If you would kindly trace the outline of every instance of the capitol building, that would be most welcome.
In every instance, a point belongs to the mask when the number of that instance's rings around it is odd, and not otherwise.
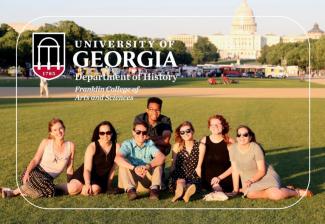
[[[263,35],[259,35],[256,33],[257,27],[253,11],[248,5],[247,0],[243,0],[243,1],[236,11],[232,21],[230,34],[226,35],[222,34],[214,34],[206,36],[212,44],[214,44],[217,48],[221,59],[257,59],[260,55],[261,51],[264,46],[271,46],[281,42],[286,43],[303,41],[307,39],[307,35],[289,36],[282,36],[271,34]],[[179,34],[170,36],[166,39],[173,40],[178,40],[183,42],[188,49],[191,49],[198,39],[198,35]],[[325,34],[319,27],[317,22],[312,29],[308,33],[308,37],[311,38],[318,39]]]

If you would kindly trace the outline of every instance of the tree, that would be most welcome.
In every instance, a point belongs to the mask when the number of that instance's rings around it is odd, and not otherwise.
[[[17,47],[18,49],[18,53],[17,57],[18,63],[20,66],[26,66],[26,63],[32,64],[32,35],[33,31],[29,30],[27,30],[22,33],[21,33],[19,38]]]
[[[98,40],[100,39],[95,33],[80,26],[73,21],[70,21],[66,20],[64,21],[60,21],[56,23],[52,24],[46,24],[38,29],[38,32],[64,32],[66,36],[66,61],[67,65],[72,63],[71,59],[72,59],[75,49],[75,41],[78,40]],[[90,51],[93,49],[88,49],[86,50]]]
[[[0,66],[3,67],[7,67],[15,65],[16,45],[16,40],[18,36],[18,34],[13,28],[6,24],[1,24],[0,29],[0,56],[1,54],[0,62]]]
[[[217,61],[220,56],[219,57],[218,49],[205,37],[199,37],[197,42],[194,44],[193,49],[191,53],[192,53],[193,60],[193,64],[200,64],[213,61]]]
[[[191,64],[193,59],[190,53],[188,52],[184,43],[180,41],[174,41],[173,45],[170,50],[172,51],[176,62],[176,64],[180,65],[183,64],[187,64],[185,65]]]
[[[317,70],[325,69],[325,37],[320,38],[318,41],[313,44],[313,48],[311,49],[312,59],[312,66]]]
[[[271,46],[265,46],[262,50],[261,55],[258,59],[258,61],[264,64],[281,65],[296,65],[305,70],[308,68],[309,64],[309,53],[308,55],[309,45],[307,40],[303,42],[293,43],[281,43]],[[310,62],[312,69],[320,70],[325,68],[325,37],[318,40],[310,40],[311,54]]]

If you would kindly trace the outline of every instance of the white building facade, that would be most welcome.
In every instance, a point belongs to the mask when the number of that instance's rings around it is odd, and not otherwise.
[[[262,48],[266,45],[271,46],[279,43],[298,42],[306,40],[308,36],[317,39],[324,35],[324,32],[319,28],[318,23],[314,25],[313,29],[308,32],[308,35],[286,36],[281,36],[273,34],[257,35],[257,26],[253,11],[248,5],[247,0],[243,0],[242,4],[237,9],[233,18],[231,27],[231,31],[229,35],[224,35],[219,33],[210,35],[207,36],[210,42],[217,47],[221,59],[257,59],[260,55]],[[179,35],[172,35],[167,38],[171,40],[178,40],[183,41],[188,49],[191,49],[196,42],[199,36],[197,35],[192,35],[183,34]]]

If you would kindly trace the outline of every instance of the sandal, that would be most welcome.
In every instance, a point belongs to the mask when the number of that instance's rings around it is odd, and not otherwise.
[[[297,193],[299,197],[306,197],[308,198],[313,196],[313,194],[310,190],[306,189],[295,188],[295,190]]]
[[[9,188],[1,188],[1,194],[2,198],[10,198],[14,196],[13,192],[14,191]]]

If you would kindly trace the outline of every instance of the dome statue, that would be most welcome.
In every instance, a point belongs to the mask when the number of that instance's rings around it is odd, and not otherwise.
[[[242,4],[237,9],[235,12],[232,23],[231,34],[246,34],[251,35],[256,33],[256,24],[254,15],[252,10],[249,6],[247,2],[247,0],[243,0]]]

